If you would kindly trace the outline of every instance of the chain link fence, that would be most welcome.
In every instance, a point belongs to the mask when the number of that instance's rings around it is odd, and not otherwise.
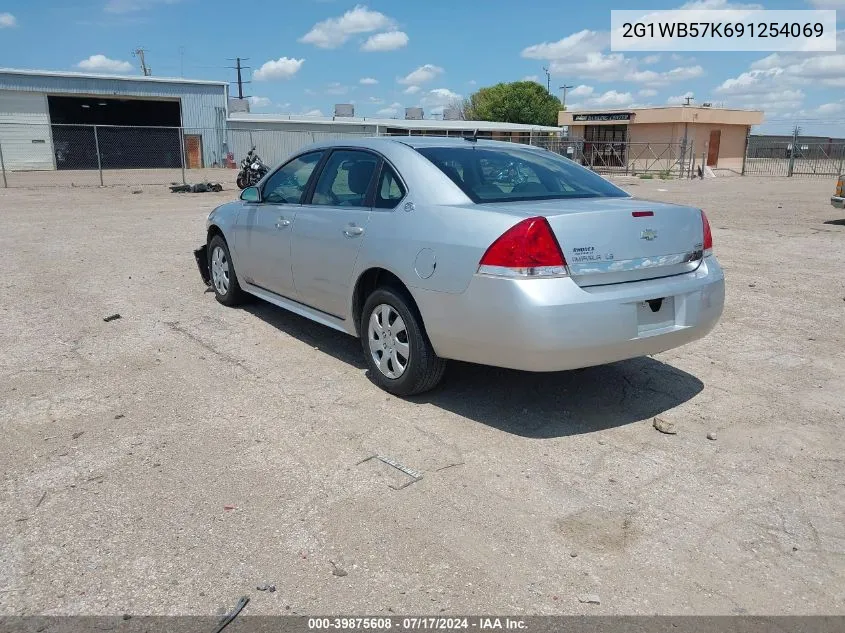
[[[78,186],[129,186],[219,182],[226,188],[233,187],[240,161],[253,146],[267,165],[276,165],[305,145],[326,140],[354,139],[373,134],[360,132],[247,128],[242,127],[197,129],[166,127],[134,127],[95,125],[19,124],[0,122],[0,187]],[[697,176],[702,160],[691,143],[644,143],[569,139],[547,134],[486,133],[478,136],[544,147],[601,174],[669,178],[688,178]],[[794,176],[808,175],[828,176],[841,174],[845,160],[845,143],[754,142],[751,136],[741,173],[751,175]],[[449,132],[426,132],[443,135]]]
[[[782,176],[786,177],[799,176],[833,177],[842,174],[845,166],[845,143],[829,141],[822,142],[814,141],[803,141],[799,136],[793,141],[775,141],[765,138],[749,137],[748,145],[742,173],[746,175],[763,176]]]

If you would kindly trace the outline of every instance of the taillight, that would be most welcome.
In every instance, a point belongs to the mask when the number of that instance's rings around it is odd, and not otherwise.
[[[713,242],[711,228],[707,217],[703,210],[701,213],[703,228],[703,256],[706,257],[712,255],[713,249]]]
[[[486,251],[480,262],[478,272],[483,274],[512,277],[543,277],[567,275],[566,262],[560,247],[547,220],[542,217],[533,217],[522,221],[512,227],[496,240]]]

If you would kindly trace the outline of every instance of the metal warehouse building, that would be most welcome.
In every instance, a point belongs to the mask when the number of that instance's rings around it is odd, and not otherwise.
[[[92,75],[79,73],[0,69],[0,136],[5,167],[10,170],[95,169],[181,167],[184,159],[186,167],[208,167],[223,164],[226,150],[226,125],[228,88],[226,83],[195,80]]]

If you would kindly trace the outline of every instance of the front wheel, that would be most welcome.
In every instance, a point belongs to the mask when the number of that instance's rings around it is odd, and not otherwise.
[[[239,173],[236,179],[236,184],[241,191],[247,187],[243,175]]]
[[[427,391],[435,387],[442,379],[447,363],[436,355],[422,325],[422,321],[408,298],[390,288],[379,288],[369,296],[362,312],[360,327],[361,338],[366,362],[375,383],[384,390],[399,396],[409,396]]]
[[[227,244],[222,235],[215,235],[208,244],[209,270],[213,288],[217,301],[226,306],[234,306],[243,302],[246,296],[238,282]]]

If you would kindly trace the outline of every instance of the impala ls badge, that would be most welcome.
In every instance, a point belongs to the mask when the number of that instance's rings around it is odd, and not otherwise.
[[[657,237],[657,231],[650,229],[646,229],[641,232],[641,239],[649,241],[654,241]]]

